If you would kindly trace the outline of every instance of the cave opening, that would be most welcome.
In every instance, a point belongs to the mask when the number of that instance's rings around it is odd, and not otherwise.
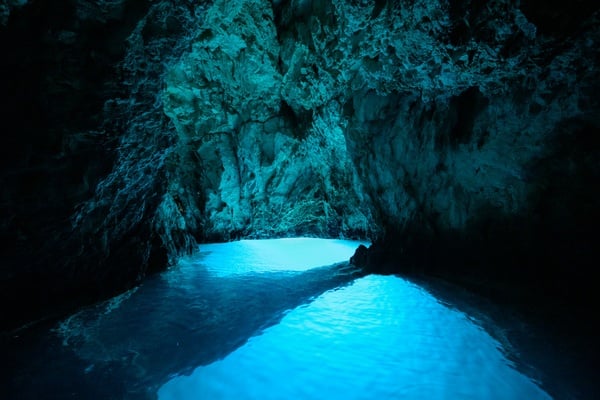
[[[0,164],[0,238],[4,244],[0,282],[2,349],[6,349],[10,398],[37,398],[42,392],[93,398],[189,398],[200,392],[210,398],[330,397],[391,398],[597,398],[599,388],[593,376],[598,352],[594,279],[600,218],[600,106],[596,94],[600,88],[600,4],[579,0],[574,8],[557,1],[499,1],[486,5],[457,1],[231,0],[192,1],[70,0],[53,6],[38,0],[0,0],[0,25],[5,138]],[[40,367],[44,358],[58,362],[68,373]],[[28,377],[39,374],[39,385],[29,385]],[[559,365],[570,365],[567,377]]]

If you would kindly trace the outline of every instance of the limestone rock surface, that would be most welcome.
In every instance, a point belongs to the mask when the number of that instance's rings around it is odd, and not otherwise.
[[[374,231],[368,204],[361,191],[358,178],[348,154],[340,116],[341,105],[331,100],[324,88],[320,97],[316,90],[299,80],[310,66],[305,64],[309,55],[307,47],[300,47],[293,55],[294,67],[285,73],[281,70],[280,61],[283,48],[279,42],[272,7],[268,1],[252,0],[233,2],[220,0],[209,7],[202,26],[191,41],[191,50],[168,69],[164,94],[165,113],[172,119],[179,135],[178,152],[194,154],[182,167],[200,172],[199,190],[189,193],[189,182],[180,174],[170,182],[171,195],[189,198],[187,202],[199,205],[204,235],[209,238],[266,237],[285,235],[364,236]]]

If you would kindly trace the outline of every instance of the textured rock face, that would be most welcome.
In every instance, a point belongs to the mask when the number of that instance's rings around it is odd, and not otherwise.
[[[580,140],[580,136],[592,135],[598,130],[597,103],[592,93],[598,88],[598,71],[596,67],[598,31],[594,16],[581,25],[582,32],[568,38],[568,46],[556,38],[535,33],[536,29],[517,8],[507,6],[465,9],[467,18],[463,22],[452,19],[453,5],[442,14],[434,12],[444,7],[427,2],[427,6],[416,3],[408,16],[394,18],[392,24],[384,27],[363,16],[361,34],[367,36],[365,43],[389,42],[387,53],[379,53],[374,69],[379,70],[390,64],[394,66],[390,75],[397,77],[392,85],[381,85],[381,80],[368,78],[354,88],[354,95],[346,106],[350,116],[346,135],[360,175],[371,193],[376,193],[378,210],[398,231],[409,225],[418,224],[420,229],[434,233],[451,230],[463,230],[471,223],[489,214],[500,218],[528,215],[536,219],[541,195],[550,183],[546,180],[557,171],[547,169],[552,162],[559,164],[567,161],[557,156],[557,148]],[[560,172],[556,179],[592,166],[570,153],[571,170]],[[587,150],[590,156],[597,156],[597,146],[590,142]],[[390,11],[401,15],[404,8]],[[410,26],[411,17],[418,22]],[[364,11],[355,15],[370,15]]]
[[[551,29],[543,12],[527,3],[524,7],[543,28],[539,31],[523,12],[509,3],[497,2],[492,6],[415,2],[412,7],[390,7],[374,19],[375,10],[354,8],[355,34],[364,38],[351,53],[355,57],[363,51],[363,60],[352,83],[352,93],[344,107],[348,120],[346,135],[349,151],[367,192],[371,194],[380,223],[386,226],[387,236],[373,250],[366,263],[378,271],[415,271],[447,277],[506,300],[548,301],[587,303],[593,291],[581,276],[592,267],[598,218],[598,193],[593,181],[598,180],[598,103],[593,94],[598,90],[598,7],[572,31],[572,16],[561,6],[567,28]],[[381,43],[375,56],[369,57],[371,43]],[[375,74],[383,72],[395,80],[378,79]]]
[[[267,1],[223,2],[213,4],[191,44],[192,50],[170,69],[165,92],[165,112],[175,123],[182,145],[199,161],[190,169],[202,171],[198,202],[207,235],[272,235],[308,232],[323,234],[350,231],[377,232],[372,223],[386,232],[381,256],[375,249],[376,269],[384,266],[390,271],[415,270],[442,275],[465,283],[487,281],[484,290],[512,297],[514,285],[525,291],[542,277],[556,295],[565,274],[579,280],[578,275],[569,272],[570,266],[585,267],[585,257],[593,255],[593,230],[598,220],[596,189],[592,183],[598,176],[598,103],[593,94],[598,88],[598,7],[583,3],[571,14],[561,3],[540,7],[532,1],[519,5],[501,1],[485,6],[461,2],[315,2],[273,2],[273,14]],[[178,181],[177,190],[185,187],[185,182]],[[575,28],[574,18],[583,18]]]
[[[526,289],[541,282],[548,293],[579,292],[588,256],[597,256],[593,234],[598,223],[599,131],[599,6],[593,2],[511,2],[405,1],[217,0],[213,2],[163,1],[159,2],[78,0],[52,6],[40,1],[0,3],[1,35],[6,81],[4,119],[19,127],[9,132],[2,153],[2,237],[10,249],[2,273],[2,304],[36,299],[29,312],[6,310],[8,325],[46,314],[63,299],[76,304],[105,296],[139,280],[148,271],[162,268],[198,241],[253,237],[308,235],[381,238],[377,245],[355,258],[375,271],[421,271],[468,283],[481,282],[485,292],[519,285]]]
[[[153,54],[160,54],[166,61],[170,54],[176,54],[179,37],[186,32],[190,9],[166,2],[154,5],[137,1],[81,1],[54,3],[33,1],[14,11],[0,32],[4,86],[2,116],[5,126],[5,141],[0,151],[2,202],[0,206],[0,235],[3,245],[0,287],[1,328],[6,329],[113,294],[137,282],[149,270],[164,268],[167,262],[167,246],[162,244],[160,227],[167,224],[157,210],[164,188],[165,161],[175,138],[173,127],[162,113],[159,98],[162,68],[157,57],[150,61]],[[186,241],[172,233],[172,242],[183,248]]]
[[[415,3],[408,16],[405,9],[390,10],[396,17],[386,24],[382,15],[380,24],[368,18],[369,12],[355,13],[364,16],[357,26],[369,26],[360,32],[367,37],[364,43],[381,42],[388,52],[380,53],[372,68],[376,71],[386,68],[392,69],[386,75],[396,77],[395,81],[385,84],[361,69],[366,78],[354,87],[354,93],[347,105],[350,123],[346,132],[357,167],[371,193],[377,193],[378,209],[386,220],[392,220],[396,229],[402,229],[405,224],[418,224],[431,231],[464,229],[469,222],[492,209],[494,214],[511,216],[530,211],[529,197],[539,183],[534,164],[551,153],[556,135],[572,133],[564,121],[582,121],[573,123],[574,129],[591,122],[588,107],[598,80],[598,71],[591,66],[581,68],[578,73],[570,69],[576,59],[594,60],[596,52],[589,39],[599,37],[596,28],[589,24],[590,36],[571,39],[571,47],[550,55],[547,46],[553,40],[536,34],[536,29],[517,8],[470,9],[467,15],[469,26],[481,26],[480,31],[473,29],[465,39],[455,38],[458,21],[452,19],[452,6],[442,14],[443,4]]]
[[[308,234],[324,236],[364,236],[373,232],[372,219],[352,163],[348,155],[340,117],[340,104],[332,101],[326,87],[320,91],[299,79],[310,72],[314,74],[308,62],[309,50],[301,44],[294,50],[289,71],[282,71],[280,55],[284,49],[278,41],[271,4],[266,1],[232,1],[217,1],[208,9],[203,23],[191,43],[191,51],[168,70],[164,95],[165,113],[174,121],[179,137],[178,152],[194,154],[185,162],[187,170],[198,171],[199,179],[191,191],[189,180],[180,174],[170,181],[169,194],[186,204],[200,207],[204,237],[219,239],[243,236],[271,236]]]
[[[463,229],[489,215],[513,217],[535,212],[535,199],[548,176],[540,168],[567,136],[596,127],[593,95],[599,76],[593,64],[576,68],[575,60],[595,61],[597,33],[594,16],[581,25],[582,33],[559,38],[539,32],[518,7],[502,1],[486,7],[440,2],[393,3],[303,2],[274,3],[274,18],[268,1],[239,2],[234,5],[224,1],[213,4],[187,55],[168,73],[164,112],[175,122],[182,143],[201,160],[192,168],[203,170],[202,197],[205,231],[226,238],[229,232],[263,234],[298,233],[297,225],[320,226],[315,231],[328,234],[351,228],[369,232],[369,220],[401,231],[408,227],[431,233]],[[533,16],[547,29],[539,12]]]

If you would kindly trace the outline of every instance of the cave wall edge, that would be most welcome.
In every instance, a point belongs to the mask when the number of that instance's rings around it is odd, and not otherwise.
[[[383,233],[370,248],[361,247],[351,260],[372,273],[399,274],[407,277],[439,279],[453,283],[545,322],[550,326],[564,325],[560,330],[591,339],[596,333],[591,327],[597,319],[596,284],[588,278],[597,269],[598,245],[600,152],[600,109],[594,94],[599,88],[598,53],[580,51],[599,40],[597,28],[598,6],[588,2],[579,2],[577,11],[560,2],[542,5],[534,1],[522,1],[513,22],[522,30],[520,34],[493,38],[475,21],[491,17],[488,12],[470,3],[449,2],[452,10],[466,13],[465,26],[455,20],[449,38],[457,50],[467,37],[479,45],[500,48],[502,56],[479,60],[494,66],[462,91],[434,92],[433,99],[424,100],[423,91],[403,90],[384,96],[368,89],[347,105],[353,115],[346,132],[357,168],[372,196]],[[497,90],[488,84],[507,82],[509,91]],[[364,135],[365,127],[380,134],[375,140]],[[395,174],[381,173],[381,163],[399,172]],[[514,61],[524,56],[534,63],[526,65]],[[386,114],[391,116],[385,123],[379,117]],[[504,16],[516,11],[504,8]],[[588,350],[597,355],[597,345]],[[400,118],[395,110],[403,110]],[[367,140],[376,142],[368,147]]]
[[[0,232],[3,243],[0,307],[3,316],[0,328],[4,333],[45,323],[74,311],[81,307],[116,295],[140,283],[147,274],[163,270],[180,254],[189,252],[195,240],[191,232],[178,230],[160,207],[165,193],[164,183],[177,139],[172,124],[162,112],[159,95],[164,62],[181,51],[177,44],[188,31],[194,9],[180,3],[162,2],[158,4],[137,1],[93,2],[83,0],[49,3],[41,1],[3,2],[4,23],[0,30],[3,59],[4,107],[1,112],[6,129],[6,145],[2,147],[1,182],[3,187]]]

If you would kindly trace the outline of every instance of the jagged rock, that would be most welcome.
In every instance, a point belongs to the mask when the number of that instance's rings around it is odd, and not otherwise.
[[[176,41],[185,29],[185,9],[164,2],[151,7],[148,2],[114,1],[102,3],[102,12],[93,12],[101,3],[81,0],[73,2],[30,2],[12,15],[6,26],[0,28],[0,44],[3,54],[4,107],[0,111],[7,127],[0,162],[0,179],[3,189],[0,211],[0,234],[4,244],[1,284],[2,329],[12,328],[29,321],[68,311],[79,306],[119,292],[138,282],[149,271],[164,269],[167,264],[167,246],[160,240],[162,219],[155,214],[163,192],[164,161],[175,136],[156,99],[159,94],[162,65],[148,62],[148,52],[161,50],[163,58],[177,51]],[[172,19],[180,23],[166,26]]]
[[[295,50],[290,69],[284,75],[278,66],[281,50],[270,2],[261,0],[231,2],[222,0],[215,2],[207,11],[204,22],[192,41],[191,51],[168,69],[164,96],[165,112],[173,121],[180,136],[179,147],[196,153],[195,161],[190,163],[189,169],[202,171],[200,195],[201,213],[204,217],[203,234],[209,237],[220,238],[309,234],[323,236],[364,235],[372,230],[368,208],[356,184],[358,180],[351,161],[348,157],[340,119],[340,104],[330,101],[327,90],[304,85],[299,77],[313,72],[308,61],[308,50],[304,45]],[[190,194],[186,188],[191,183],[176,177],[170,184],[185,195],[197,198],[198,190]]]
[[[384,32],[367,12],[352,14],[368,44],[384,37],[396,46],[394,52],[379,53],[378,65],[400,65],[392,75],[400,77],[391,88],[377,84],[385,81],[374,77],[361,80],[345,107],[348,118],[346,133],[349,152],[388,234],[369,251],[384,256],[368,266],[374,271],[436,274],[507,301],[546,302],[547,298],[533,295],[530,288],[537,285],[544,293],[553,293],[553,303],[586,305],[593,291],[572,269],[589,270],[598,215],[596,189],[581,181],[598,175],[598,140],[598,105],[592,98],[600,80],[593,60],[598,54],[590,45],[599,41],[598,7],[569,39],[569,47],[546,30],[539,32],[520,10],[507,4],[502,8],[451,4],[447,14],[431,13],[427,4],[416,2],[409,13],[415,19],[423,18],[420,25],[409,26],[410,18],[394,18],[395,25]],[[407,9],[400,6],[387,12],[401,16]],[[576,211],[584,198],[585,212]],[[582,60],[590,60],[585,67],[576,67]],[[360,75],[370,74],[364,64]],[[579,287],[577,294],[566,287]],[[416,47],[425,50],[414,55]]]

